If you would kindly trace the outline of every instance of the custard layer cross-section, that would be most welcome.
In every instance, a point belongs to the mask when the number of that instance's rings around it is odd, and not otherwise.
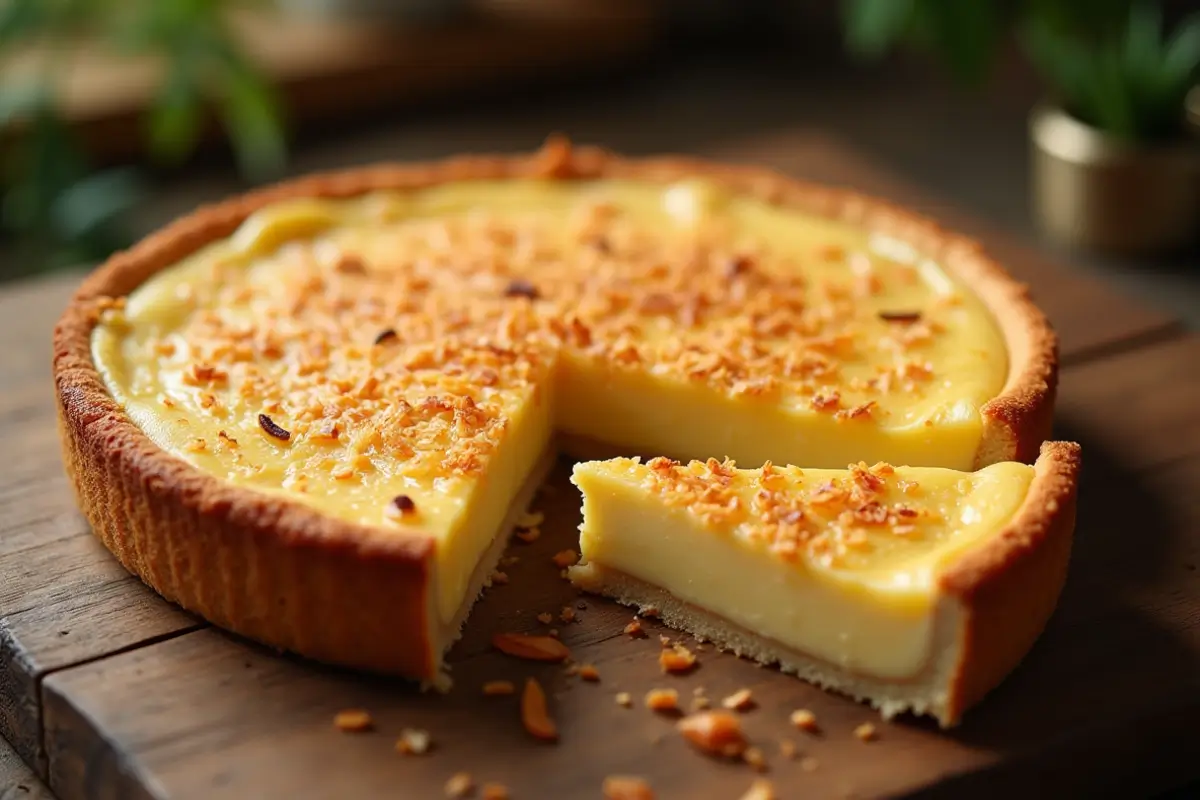
[[[622,459],[577,464],[573,480],[585,494],[580,546],[586,563],[574,569],[572,579],[589,588],[595,581],[594,570],[602,567],[664,590],[680,601],[711,612],[746,630],[851,672],[892,680],[910,679],[930,667],[938,575],[970,548],[986,542],[1006,525],[1025,500],[1034,472],[1030,466],[1006,461],[971,474],[939,468],[895,468],[885,464],[830,470],[767,466],[760,470],[737,470],[731,462],[679,462],[658,458],[648,461]]]

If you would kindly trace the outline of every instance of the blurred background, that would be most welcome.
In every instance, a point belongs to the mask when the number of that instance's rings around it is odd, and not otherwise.
[[[958,227],[964,214],[1074,267],[1097,272],[1200,326],[1200,89],[1200,23],[1192,2],[1107,0],[442,0],[0,0],[0,281],[92,263],[199,204],[287,175],[378,161],[432,158],[458,152],[529,150],[554,131],[632,154],[682,152],[766,164],[820,180],[854,184],[869,172],[869,189],[908,201]]]

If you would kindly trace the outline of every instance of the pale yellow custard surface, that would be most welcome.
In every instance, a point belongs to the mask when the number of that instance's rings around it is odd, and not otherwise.
[[[968,551],[1002,531],[1026,499],[1033,476],[1032,466],[1005,462],[972,473],[936,468],[895,468],[882,464],[834,470],[768,466],[760,470],[740,470],[716,460],[683,464],[658,457],[646,463],[631,458],[576,464],[573,480],[584,493],[584,520],[581,530],[582,564],[575,575],[585,581],[594,564],[613,569],[668,591],[674,596],[756,633],[846,669],[899,681],[920,673],[931,655],[937,575]]]
[[[257,490],[281,493],[339,517],[387,531],[422,531],[438,540],[439,610],[444,621],[452,618],[503,511],[557,430],[600,440],[631,452],[837,467],[860,458],[969,468],[982,434],[981,406],[1001,389],[1008,368],[1004,342],[985,307],[937,266],[900,242],[734,195],[701,181],[672,184],[516,180],[455,183],[407,193],[377,193],[350,200],[294,200],[263,208],[234,233],[159,273],[103,317],[94,334],[93,354],[112,394],[157,444],[207,472]]]

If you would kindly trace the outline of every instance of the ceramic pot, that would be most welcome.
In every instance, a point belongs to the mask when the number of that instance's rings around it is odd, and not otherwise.
[[[1196,243],[1200,233],[1200,143],[1183,135],[1178,141],[1145,147],[1120,141],[1082,123],[1054,106],[1039,106],[1030,117],[1032,209],[1037,223],[1051,237],[1072,246],[1129,254],[1156,253],[1181,249]]]

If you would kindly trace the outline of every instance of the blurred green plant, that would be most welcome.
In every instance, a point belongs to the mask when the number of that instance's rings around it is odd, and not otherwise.
[[[933,53],[965,84],[977,84],[987,76],[1003,43],[1014,36],[1065,111],[1115,137],[1133,142],[1153,142],[1179,135],[1183,122],[1185,96],[1200,76],[1200,14],[1181,21],[1172,35],[1164,36],[1161,8],[1156,4],[1134,0],[862,0],[842,0],[847,49],[863,58],[879,58],[902,44]]]
[[[1033,19],[1021,33],[1026,52],[1057,93],[1065,109],[1079,119],[1121,140],[1151,142],[1170,138],[1180,132],[1187,94],[1200,75],[1200,14],[1184,20],[1170,37],[1164,37],[1161,11],[1156,7],[1138,4],[1129,9],[1128,25],[1123,33],[1091,45],[1073,37],[1064,37],[1040,19]]]
[[[226,131],[243,174],[256,180],[278,172],[287,155],[279,104],[268,83],[239,48],[229,27],[227,13],[239,0],[0,0],[0,64],[37,48],[38,66],[20,81],[0,80],[0,223],[22,239],[27,256],[57,263],[102,258],[126,242],[120,223],[122,215],[141,197],[146,183],[134,168],[92,170],[84,149],[60,114],[55,92],[69,63],[72,45],[84,39],[125,55],[156,58],[163,66],[161,82],[145,118],[145,133],[151,154],[162,163],[177,164],[195,150],[212,109]]]

